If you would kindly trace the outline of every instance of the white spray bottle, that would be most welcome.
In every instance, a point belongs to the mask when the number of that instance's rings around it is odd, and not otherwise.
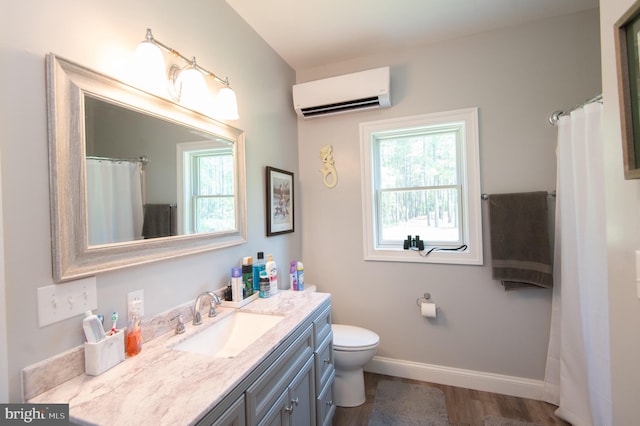
[[[277,275],[278,277],[277,267],[276,263],[273,259],[272,255],[269,255],[265,266],[265,270],[266,270],[269,278],[270,284],[270,297],[276,294],[278,290]]]

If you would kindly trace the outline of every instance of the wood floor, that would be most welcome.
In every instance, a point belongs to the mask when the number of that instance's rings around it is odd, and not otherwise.
[[[568,425],[570,424],[556,417],[553,412],[558,408],[545,402],[491,393],[444,385],[428,383],[428,385],[439,389],[444,393],[449,421],[451,426],[483,426],[484,416],[499,416],[519,421],[536,423],[542,426]],[[373,406],[377,384],[381,380],[397,380],[409,383],[426,383],[419,381],[388,376],[365,372],[365,383],[366,401],[362,406],[351,408],[337,407],[333,420],[333,426],[354,426],[367,425]]]

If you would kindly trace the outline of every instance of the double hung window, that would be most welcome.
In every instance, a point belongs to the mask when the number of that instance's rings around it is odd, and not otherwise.
[[[224,232],[237,229],[236,216],[236,207],[233,148],[228,147],[212,148],[210,143],[188,143],[179,145],[179,154],[181,158],[183,185],[182,197],[184,206],[181,223],[183,233],[197,233]]]
[[[365,259],[376,260],[476,264],[482,264],[482,258],[477,109],[462,110],[366,123],[361,123],[361,144],[365,248]],[[410,237],[424,241],[425,250],[404,250],[404,241]]]

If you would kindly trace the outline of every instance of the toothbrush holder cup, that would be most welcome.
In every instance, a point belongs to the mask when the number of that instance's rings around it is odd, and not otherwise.
[[[119,329],[114,333],[95,343],[84,342],[85,362],[85,372],[87,375],[96,376],[101,374],[121,362],[125,360],[124,341],[125,329]]]

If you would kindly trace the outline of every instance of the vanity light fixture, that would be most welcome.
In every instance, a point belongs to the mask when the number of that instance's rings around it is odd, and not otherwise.
[[[147,33],[145,40],[138,44],[135,54],[136,60],[137,80],[139,84],[152,91],[166,91],[167,86],[166,67],[162,52],[158,46],[154,44],[152,35],[149,29]]]
[[[157,53],[149,53],[155,50],[162,59],[162,50],[187,63],[183,68],[175,64],[170,67],[168,75],[170,93],[173,98],[186,106],[199,110],[206,109],[208,91],[205,78],[211,78],[223,86],[219,91],[214,101],[214,112],[216,117],[229,120],[239,119],[236,94],[231,88],[227,77],[223,78],[197,64],[195,56],[190,59],[174,49],[154,38],[151,29],[147,29],[145,39],[141,42],[136,50],[136,56],[144,55],[145,58],[157,58]],[[147,70],[151,66],[162,69],[163,74],[165,69],[164,60],[160,63],[157,59],[149,59],[145,66]]]

